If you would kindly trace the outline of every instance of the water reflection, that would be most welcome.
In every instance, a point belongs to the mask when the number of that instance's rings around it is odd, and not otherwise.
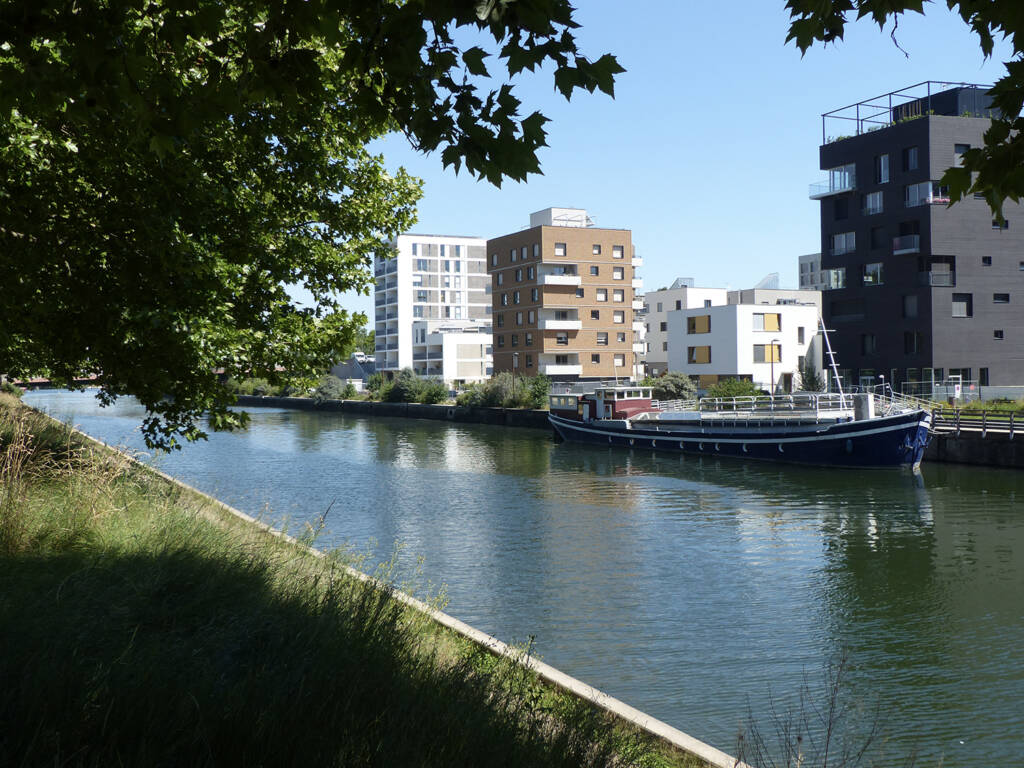
[[[1024,523],[1017,509],[1024,473],[933,465],[921,472],[850,472],[560,444],[535,431],[430,422],[256,409],[247,433],[224,435],[159,460],[162,468],[252,513],[265,507],[303,521],[331,506],[326,544],[352,543],[385,559],[397,540],[426,558],[426,578],[448,584],[453,614],[507,640],[534,635],[547,661],[728,751],[749,703],[764,712],[769,691],[784,702],[842,646],[851,649],[850,695],[859,702],[878,702],[887,715],[895,763],[917,746],[923,764],[974,765],[1024,756],[1018,734],[1024,719],[1024,675],[1019,648],[1024,647]],[[139,410],[129,402],[99,413],[88,396],[31,395],[106,440],[138,445]]]

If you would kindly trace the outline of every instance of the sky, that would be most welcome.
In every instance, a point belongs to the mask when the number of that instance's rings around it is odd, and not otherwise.
[[[927,5],[927,15],[902,18],[895,36],[908,57],[890,39],[891,23],[884,32],[868,20],[848,25],[844,42],[827,47],[815,47],[802,57],[794,44],[784,44],[789,22],[782,0],[734,0],[730,3],[576,0],[579,48],[592,59],[610,51],[627,70],[616,79],[615,98],[578,91],[569,103],[554,90],[549,71],[516,82],[524,117],[537,108],[549,118],[547,144],[539,154],[543,174],[521,183],[507,181],[499,188],[442,166],[440,154],[418,154],[400,134],[373,143],[390,168],[402,166],[425,181],[414,232],[495,237],[524,228],[531,212],[554,206],[585,208],[598,226],[631,229],[637,253],[645,259],[640,271],[646,291],[669,285],[677,277],[693,277],[698,286],[744,288],[777,271],[783,288],[797,286],[797,256],[819,251],[819,203],[808,199],[808,184],[826,178],[817,163],[822,136],[822,113],[927,80],[991,84],[1002,75],[1012,50],[1002,42],[988,61],[967,26],[942,5]],[[345,298],[346,307],[371,315],[372,297],[352,295]],[[492,73],[500,70],[488,59]]]

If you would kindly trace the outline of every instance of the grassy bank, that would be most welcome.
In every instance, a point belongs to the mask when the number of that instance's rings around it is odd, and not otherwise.
[[[702,765],[698,761],[668,752],[639,732],[613,723],[605,713],[541,685],[531,671],[489,654],[394,599],[392,592],[350,577],[339,557],[319,558],[230,517],[198,495],[181,490],[112,452],[84,445],[69,432],[5,395],[0,397],[0,688],[0,765],[378,765],[385,766],[522,765],[539,766]]]

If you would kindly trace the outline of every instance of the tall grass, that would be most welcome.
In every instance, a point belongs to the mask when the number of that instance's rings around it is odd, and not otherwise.
[[[50,421],[0,401],[0,536],[0,765],[213,765],[420,766],[503,765],[558,766],[693,765],[700,763],[660,752],[640,733],[615,725],[602,711],[545,687],[524,666],[491,656],[394,599],[393,592],[351,577],[339,556],[319,558],[250,526],[223,524],[201,498],[178,489],[109,452],[84,446]]]

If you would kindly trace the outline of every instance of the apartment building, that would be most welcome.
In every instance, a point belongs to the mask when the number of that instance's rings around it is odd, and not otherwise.
[[[818,326],[819,309],[815,304],[733,304],[668,311],[668,369],[694,377],[700,389],[707,389],[723,378],[749,379],[766,391],[791,392],[800,387],[800,372],[809,358],[819,373],[822,369],[822,343]]]
[[[799,289],[765,288],[750,288],[752,289],[729,290],[726,303],[731,304],[774,305],[788,305],[795,304],[816,306],[820,314],[822,299],[822,294],[819,290]]]
[[[821,254],[819,253],[800,255],[798,258],[798,284],[800,289],[811,290],[823,290],[825,283],[821,267]]]
[[[949,193],[939,182],[945,170],[960,163],[964,151],[981,145],[992,115],[986,86],[927,82],[824,114],[820,163],[829,178],[811,187],[810,197],[820,203],[823,281],[826,289],[823,311],[842,376],[852,384],[873,385],[884,376],[898,391],[927,392],[933,381],[959,380],[986,385],[1010,385],[1024,383],[1024,357],[1016,353],[1024,337],[1024,222],[1020,205],[1007,201],[1002,209],[1006,220],[996,221],[984,199],[968,198],[949,207]]]
[[[595,228],[584,209],[550,208],[531,214],[528,229],[487,240],[487,268],[491,277],[494,371],[515,371],[523,375],[545,374],[556,380],[636,378],[642,323],[633,316],[643,308],[639,293],[642,283],[636,272],[641,262],[634,254],[630,229]]]
[[[451,384],[489,377],[491,364],[487,354],[481,362],[479,348],[490,348],[490,283],[486,266],[486,239],[473,237],[415,234],[402,234],[392,242],[393,250],[375,258],[375,321],[377,370],[390,375],[407,366],[425,375],[438,376]],[[457,341],[454,336],[447,343],[456,356],[444,356],[445,340],[438,336],[462,332],[473,335],[472,341]],[[460,357],[456,350],[465,346],[466,358]],[[462,376],[459,371],[476,371],[472,375]]]
[[[647,375],[658,376],[668,371],[668,312],[698,307],[702,308],[727,304],[728,291],[724,288],[707,288],[695,287],[693,278],[678,278],[669,287],[647,292],[643,299],[645,315],[644,319],[645,327],[644,362]]]

